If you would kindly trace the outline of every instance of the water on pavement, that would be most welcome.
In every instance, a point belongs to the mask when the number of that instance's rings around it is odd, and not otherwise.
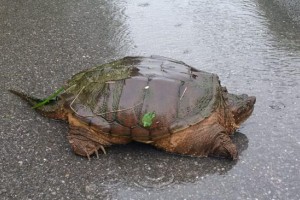
[[[1,172],[0,195],[6,199],[178,199],[300,199],[300,133],[300,26],[291,21],[271,0],[195,1],[197,0],[129,1],[14,1],[3,0],[0,6],[0,59],[1,74],[0,85],[2,93],[0,110],[1,114]],[[240,151],[239,160],[235,162],[211,158],[194,158],[169,154],[141,144],[135,144],[107,149],[108,154],[90,162],[72,153],[66,140],[67,124],[44,118],[35,113],[25,104],[7,92],[9,88],[19,89],[37,96],[45,96],[59,87],[74,73],[92,66],[128,55],[143,55],[147,56],[153,54],[169,57],[181,60],[199,69],[219,74],[222,83],[233,93],[246,93],[257,97],[255,110],[250,119],[243,124],[234,137]]]

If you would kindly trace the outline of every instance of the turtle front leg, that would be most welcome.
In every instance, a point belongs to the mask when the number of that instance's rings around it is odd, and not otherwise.
[[[214,142],[213,141],[212,147],[210,151],[212,153],[208,154],[215,157],[226,157],[235,160],[238,158],[238,153],[235,143],[234,145],[230,137],[226,134],[222,132],[221,132],[217,134],[217,135]]]
[[[75,153],[82,156],[86,156],[90,161],[90,155],[94,154],[95,153],[98,159],[99,157],[99,152],[98,154],[99,148],[105,155],[106,153],[104,147],[112,145],[108,142],[107,142],[100,137],[92,130],[87,129],[83,127],[78,127],[70,125],[70,128],[69,133],[67,137],[72,148]]]
[[[203,157],[211,156],[218,157],[225,157],[233,159],[237,159],[237,150],[231,139],[226,132],[225,128],[219,124],[210,124],[208,125],[204,125],[196,126],[192,128],[175,133],[167,137],[154,142],[153,145],[166,151],[174,153]]]

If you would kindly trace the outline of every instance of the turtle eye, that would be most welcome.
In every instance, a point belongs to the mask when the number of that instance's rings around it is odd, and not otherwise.
[[[223,92],[228,93],[228,92],[227,88],[223,86],[222,89]]]
[[[191,77],[195,79],[198,77],[196,74],[191,74]]]

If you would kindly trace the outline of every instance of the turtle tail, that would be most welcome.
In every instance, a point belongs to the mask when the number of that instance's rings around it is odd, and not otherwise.
[[[64,113],[61,108],[60,103],[58,98],[54,99],[48,100],[46,104],[44,104],[45,100],[40,99],[38,98],[32,97],[22,92],[21,92],[14,90],[8,90],[28,103],[34,109],[39,113],[44,116],[49,118],[56,119],[65,119],[66,117]]]

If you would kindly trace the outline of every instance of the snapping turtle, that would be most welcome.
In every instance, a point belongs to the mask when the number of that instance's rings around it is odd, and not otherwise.
[[[230,137],[240,124],[250,116],[254,108],[255,97],[244,95],[236,95],[228,93],[225,87],[221,86],[217,75],[199,70],[179,61],[163,57],[153,56],[149,57],[128,57],[80,72],[72,77],[63,87],[61,93],[50,97],[45,105],[39,105],[42,100],[11,90],[15,94],[26,100],[32,105],[37,105],[35,109],[46,117],[68,121],[69,127],[68,139],[75,153],[89,158],[94,153],[98,156],[98,150],[105,152],[104,148],[114,144],[124,144],[134,141],[148,143],[169,152],[204,157],[209,156],[228,157],[232,159],[237,159],[237,150]]]

